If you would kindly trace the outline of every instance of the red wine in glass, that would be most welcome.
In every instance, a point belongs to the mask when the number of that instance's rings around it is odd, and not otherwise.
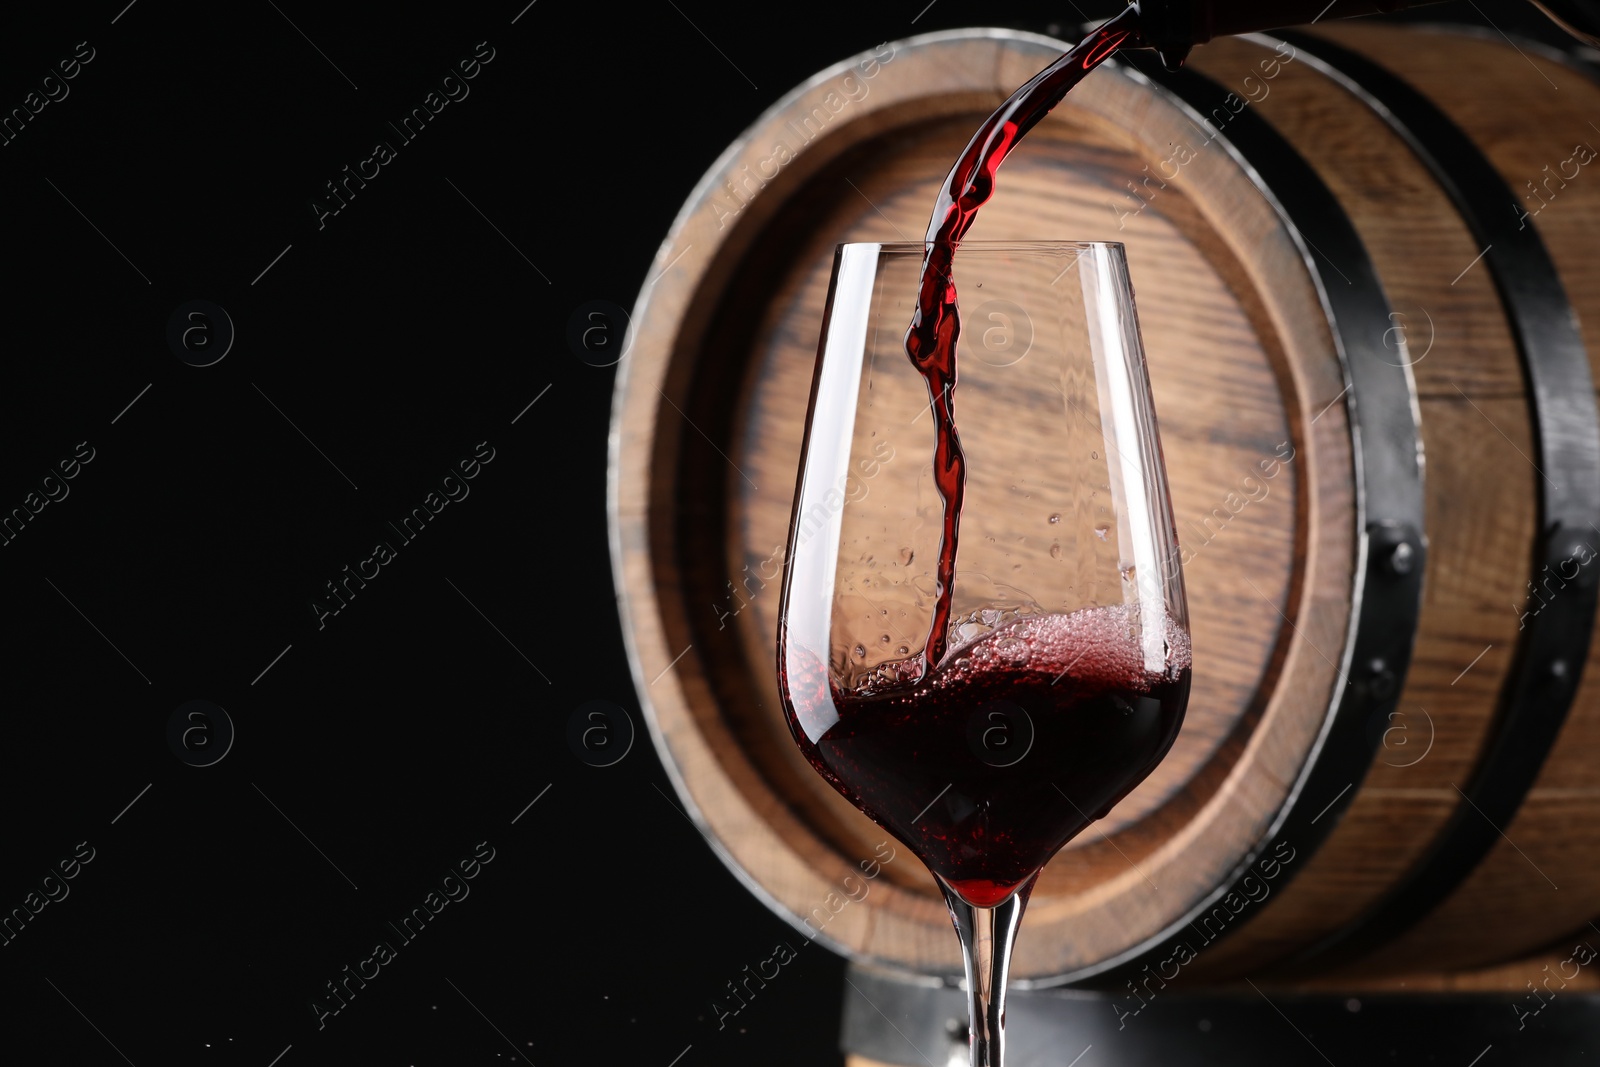
[[[947,886],[973,905],[993,908],[1009,898],[1090,822],[1100,818],[1159,763],[1175,738],[1187,701],[1190,674],[1187,636],[1175,627],[1164,671],[1147,671],[1123,605],[1026,618],[959,648],[950,661],[916,683],[847,692],[833,692],[821,663],[786,682],[791,706],[801,725],[801,748],[810,763],[856,805],[910,847]]]

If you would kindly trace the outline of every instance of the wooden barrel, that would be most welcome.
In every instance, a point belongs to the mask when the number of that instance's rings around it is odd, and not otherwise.
[[[1348,25],[1205,45],[1176,76],[1139,56],[1098,70],[1039,126],[1007,164],[971,239],[1117,240],[1126,243],[1176,509],[1193,627],[1194,687],[1184,730],[1158,772],[1048,865],[1032,898],[1013,973],[1025,983],[1121,982],[1155,967],[1218,980],[1245,973],[1298,979],[1461,970],[1519,957],[1584,928],[1600,904],[1600,672],[1590,661],[1600,538],[1600,441],[1590,363],[1600,347],[1600,168],[1587,170],[1600,142],[1600,88],[1577,60],[1506,40],[1438,29]],[[898,41],[824,71],[781,100],[724,153],[686,202],[637,301],[614,402],[610,483],[613,553],[627,639],[653,737],[686,807],[747,885],[803,932],[864,963],[938,975],[960,971],[956,940],[931,878],[911,854],[839,797],[800,758],[777,703],[774,639],[786,530],[831,258],[836,243],[919,238],[938,182],[982,116],[1065,45],[1018,31],[968,30]],[[928,463],[928,450],[898,449],[892,463]]]

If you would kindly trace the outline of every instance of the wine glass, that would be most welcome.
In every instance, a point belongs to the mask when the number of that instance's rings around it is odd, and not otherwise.
[[[1053,854],[1145,778],[1168,751],[1181,724],[1189,690],[1190,646],[1176,535],[1123,246],[1109,243],[963,243],[954,258],[962,295],[955,385],[935,391],[907,355],[906,340],[927,245],[854,243],[838,246],[820,343],[791,527],[778,637],[779,688],[792,734],[811,765],[838,791],[913,851],[932,870],[960,936],[970,1000],[971,1063],[1000,1065],[1005,985],[1013,940],[1034,880]]]

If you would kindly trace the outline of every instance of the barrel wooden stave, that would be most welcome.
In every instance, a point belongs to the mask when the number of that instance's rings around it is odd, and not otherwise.
[[[1503,837],[1475,871],[1432,914],[1360,965],[1363,973],[1382,973],[1419,967],[1447,969],[1491,962],[1590,928],[1600,900],[1600,779],[1594,768],[1600,748],[1600,636],[1596,637],[1565,723],[1541,771]],[[1445,61],[1440,50],[1408,49],[1392,36],[1352,26],[1323,31],[1392,69],[1430,97],[1477,142],[1514,191],[1520,192],[1548,166],[1556,170],[1578,142],[1600,149],[1600,136],[1589,120],[1600,113],[1600,89],[1593,77],[1538,53],[1528,60],[1501,40],[1449,34],[1451,60]],[[1530,223],[1537,229],[1559,271],[1577,319],[1595,380],[1600,380],[1600,181],[1586,165]],[[1524,582],[1535,577],[1522,557],[1505,559],[1505,568],[1522,570],[1513,597],[1495,605],[1514,621],[1528,598]],[[1590,530],[1582,540],[1600,551],[1600,531]],[[1469,558],[1497,564],[1495,557],[1479,555]],[[1510,461],[1532,467],[1532,461],[1513,456]],[[1484,410],[1504,429],[1496,410]],[[1481,100],[1497,101],[1496,108],[1480,107]]]
[[[748,302],[752,276],[761,274],[744,255],[751,245],[739,227],[783,229],[783,198],[757,218],[760,196],[746,205],[728,234],[715,233],[704,219],[711,211],[687,212],[672,247],[681,247],[695,231],[706,241],[708,255],[689,249],[681,262],[686,278],[694,278],[701,290],[675,294],[676,304],[660,305],[655,290],[635,313],[636,338],[631,374],[649,373],[651,380],[689,393],[673,397],[673,405],[652,404],[646,385],[625,380],[618,409],[620,467],[626,475],[630,451],[634,455],[633,477],[642,469],[657,477],[663,470],[662,456],[671,455],[678,474],[650,487],[652,506],[642,516],[618,506],[621,542],[645,538],[653,550],[650,598],[640,600],[674,628],[661,627],[646,641],[636,641],[637,673],[649,695],[653,723],[674,761],[681,746],[695,766],[682,777],[687,800],[710,824],[732,854],[734,865],[769,894],[779,892],[782,906],[792,914],[804,916],[829,889],[808,879],[813,872],[831,872],[834,880],[851,870],[849,858],[877,830],[828,792],[796,760],[772,699],[766,636],[739,639],[747,650],[730,657],[725,634],[720,640],[703,621],[696,624],[685,589],[712,589],[726,580],[729,563],[748,561],[737,549],[713,568],[694,550],[686,516],[717,522],[718,507],[704,503],[715,495],[706,483],[720,477],[731,500],[742,475],[722,472],[721,459],[694,455],[708,451],[684,430],[658,429],[656,419],[681,417],[671,406],[684,409],[696,426],[716,425],[727,395],[714,382],[727,368],[711,362],[759,336],[782,336],[768,324],[756,329],[736,320],[749,317],[736,310]],[[1063,868],[1069,889],[1080,871],[1099,881],[1093,892],[1052,892],[1051,881],[1062,876],[1048,871],[1030,921],[1036,928],[1066,921],[1101,932],[1107,943],[1096,945],[1091,939],[1048,936],[1032,942],[1041,958],[1019,960],[1020,973],[1053,974],[1121,948],[1126,937],[1152,935],[1237,859],[1270,819],[1316,731],[1316,712],[1281,694],[1266,702],[1254,691],[1273,688],[1258,683],[1235,692],[1251,691],[1255,709],[1213,704],[1211,714],[1221,716],[1209,739],[1206,731],[1192,730],[1190,744],[1212,744],[1215,737],[1229,737],[1204,764],[1208,772],[1191,780],[1161,806],[1167,822],[1147,818],[1114,841],[1088,842]],[[1245,359],[1260,366],[1258,395],[1271,397],[1273,377],[1294,381],[1306,398],[1296,401],[1294,418],[1303,421],[1338,397],[1342,387],[1325,324],[1318,321],[1315,293],[1281,224],[1236,171],[1217,160],[1204,180],[1217,183],[1227,196],[1246,202],[1254,213],[1237,215],[1240,224],[1228,242],[1208,237],[1216,226],[1193,211],[1186,224],[1199,230],[1195,243],[1214,270],[1219,262],[1236,278],[1251,278],[1234,291],[1245,294],[1243,316],[1250,324],[1236,329],[1236,337],[1258,336]],[[824,934],[849,952],[931,970],[947,970],[954,964],[953,947],[946,936],[945,919],[921,874],[908,864],[892,868],[894,875],[883,880],[882,904],[863,911],[876,917],[872,923],[838,921]],[[1281,607],[1293,613],[1297,602],[1308,597],[1324,601],[1335,617],[1348,612],[1348,529],[1334,520],[1311,547],[1294,547],[1295,564],[1318,579],[1312,588],[1285,588]],[[1329,500],[1319,513],[1331,519],[1348,511],[1349,443],[1341,408],[1335,408],[1317,427],[1322,442],[1305,451],[1294,476]],[[1307,654],[1285,649],[1272,617],[1255,608],[1240,610],[1235,606],[1234,617],[1195,631],[1203,649],[1206,633],[1216,634],[1220,650],[1240,627],[1260,626],[1273,677],[1305,678],[1298,684],[1307,692],[1327,691],[1333,674]],[[1087,132],[1125,144],[1131,117],[1116,107],[1147,109],[1138,84],[1101,78],[1101,84],[1119,89],[1091,109],[1079,108],[1094,130],[1072,130],[1066,143],[1074,143]],[[1135,875],[1124,856],[1144,857],[1166,870],[1177,838],[1200,863],[1179,864],[1169,882],[1183,887],[1168,900],[1152,902],[1128,896],[1123,882]],[[941,48],[937,43],[922,56],[927,81],[946,88],[935,97],[953,109],[961,126],[968,126],[993,100],[979,98],[975,108],[973,87],[947,88],[951,72],[963,69],[959,64],[939,64],[932,56]],[[836,186],[831,197],[814,198],[814,184],[826,163],[818,160],[822,147],[817,145],[804,181],[787,185],[784,192],[804,201],[806,236],[815,233],[818,212],[828,219],[849,186]],[[1078,199],[1084,217],[1062,216],[1061,231],[1081,237],[1117,237],[1115,215],[1106,209],[1101,189]],[[1211,438],[1225,442],[1237,429],[1271,417],[1271,408],[1241,417],[1237,404],[1238,382],[1234,380],[1235,406],[1229,410],[1220,397],[1210,403],[1191,405],[1200,411],[1228,412],[1196,437],[1205,448]],[[1215,315],[1217,290],[1205,295],[1207,306],[1175,319],[1173,342],[1162,349],[1181,354],[1197,343],[1191,323],[1206,314]],[[998,229],[1007,215],[998,203],[985,214],[992,236],[1036,237],[1039,217],[1012,218],[1010,233]],[[1265,740],[1227,721],[1248,711],[1267,723],[1288,719],[1292,730],[1271,730]],[[880,132],[892,124],[883,115],[893,114],[899,88],[877,97],[879,111],[864,110],[860,119]],[[1236,464],[1212,477],[1185,478],[1182,484],[1209,485],[1220,499],[1240,475]],[[898,144],[925,124],[928,104],[918,101],[906,110],[903,126],[890,142]],[[1034,181],[1049,186],[1032,197],[1050,205],[1060,188],[1059,166],[1042,166]],[[777,840],[743,840],[752,819],[771,818]],[[1279,507],[1293,502],[1297,513],[1311,510],[1300,498],[1305,486],[1282,481]],[[1239,534],[1205,553],[1213,561],[1244,550],[1250,538]],[[1049,58],[1051,45],[1029,41],[1023,65],[1038,65]],[[1021,157],[1008,168],[1008,187],[1026,194],[1030,181],[1019,177]],[[907,192],[906,205],[931,200],[931,178],[921,191]],[[1169,107],[1165,126],[1150,126],[1152,136],[1160,136],[1181,120]],[[748,158],[765,137],[758,129],[738,155]],[[875,209],[859,204],[843,210],[881,221]],[[1278,279],[1277,290],[1265,301],[1258,295],[1268,278]],[[991,67],[987,93],[996,98],[1004,92]],[[1288,582],[1286,574],[1276,582],[1264,572],[1257,584],[1265,588]],[[1171,356],[1174,367],[1198,363],[1198,353],[1185,358]],[[625,553],[619,562],[627,591],[630,561]],[[788,292],[789,281],[771,280],[770,292]],[[1296,355],[1303,366],[1272,367],[1272,357],[1291,363]],[[1238,760],[1261,765],[1252,773],[1239,773]],[[627,477],[618,476],[618,497],[629,495]],[[1230,591],[1220,586],[1214,605],[1226,605]],[[1166,404],[1176,411],[1193,396],[1172,398]],[[791,357],[809,373],[810,353]],[[1259,565],[1263,545],[1243,553]],[[735,156],[721,170],[732,174],[741,164]],[[1215,338],[1200,337],[1212,354],[1216,351]],[[802,317],[816,321],[820,307],[814,307]],[[792,391],[789,400],[779,402],[782,410],[793,411]],[[676,436],[672,442],[654,442],[651,436]],[[1299,285],[1283,282],[1298,269]],[[1196,712],[1195,725],[1204,724],[1206,711]],[[771,550],[755,541],[763,560]],[[1081,92],[1074,95],[1091,102],[1095,94]],[[1204,562],[1194,578],[1204,584]],[[643,613],[629,604],[629,619]],[[787,501],[774,511],[787,516]],[[674,666],[671,659],[682,652],[684,658]],[[703,291],[713,281],[722,288]],[[743,669],[730,658],[744,658]],[[773,602],[765,597],[752,608]],[[1221,650],[1210,657],[1221,663]],[[790,440],[798,442],[797,425]],[[749,399],[732,401],[735,408]]]
[[[1537,474],[1516,452],[1533,452],[1531,420],[1516,350],[1487,269],[1455,277],[1481,250],[1447,195],[1397,134],[1360,99],[1340,88],[1301,56],[1281,63],[1270,82],[1261,79],[1261,64],[1277,62],[1280,49],[1230,38],[1198,50],[1192,63],[1215,81],[1260,98],[1251,104],[1321,175],[1360,234],[1394,312],[1382,329],[1405,328],[1409,351],[1388,336],[1395,363],[1409,362],[1416,384],[1424,453],[1428,552],[1422,605],[1412,662],[1398,706],[1361,784],[1335,830],[1287,887],[1245,926],[1204,956],[1200,971],[1223,975],[1332,934],[1375,905],[1420,857],[1461,801],[1452,784],[1468,780],[1493,720],[1494,697],[1516,649],[1517,620],[1505,608],[1522,588],[1525,565],[1471,566],[1471,560],[1521,563],[1529,558],[1534,532]],[[1481,651],[1472,690],[1451,685],[1461,670]],[[1446,330],[1441,338],[1422,324],[1430,321]]]
[[[822,939],[858,957],[926,972],[957,969],[954,940],[929,878],[902,845],[859,905],[816,911],[886,836],[828,788],[799,757],[778,710],[772,668],[777,589],[773,551],[783,545],[823,296],[835,240],[899,240],[921,232],[938,178],[987,109],[1054,56],[1049,42],[1000,33],[903,43],[860,98],[746,202],[717,198],[723,182],[767,157],[788,116],[809,112],[842,75],[834,73],[762,118],[687,205],[658,262],[677,264],[642,295],[617,400],[613,496],[619,576],[635,667],[654,733],[686,799],[749,883],[781,913],[827,917]],[[1291,472],[1205,544],[1185,570],[1195,626],[1196,696],[1178,748],[1150,781],[1048,868],[1032,901],[1015,973],[1027,979],[1071,975],[1136,946],[1180,917],[1252,851],[1285,801],[1339,680],[1333,668],[1350,618],[1353,487],[1342,375],[1307,267],[1271,205],[1220,148],[1202,154],[1134,215],[1110,205],[1179,139],[1196,135],[1188,117],[1134,76],[1106,69],[1090,77],[1011,159],[972,237],[1126,240],[1180,525],[1206,516],[1249,465],[1287,439],[1297,448]],[[1416,656],[1403,698],[1436,715],[1430,752],[1383,746],[1336,831],[1254,917],[1205,951],[1195,971],[1221,976],[1277,959],[1357,915],[1402,876],[1458,803],[1453,787],[1473,768],[1516,642],[1515,612],[1531,549],[1536,476],[1514,453],[1534,454],[1524,380],[1485,269],[1448,281],[1478,250],[1435,184],[1376,118],[1306,65],[1289,64],[1254,108],[1302,144],[1361,229],[1395,311],[1433,314],[1435,350],[1414,367],[1427,467],[1429,563]],[[1379,959],[1380,972],[1432,970],[1505,957],[1581,924],[1581,904],[1505,919],[1530,890],[1519,857],[1501,847],[1402,952]],[[1600,846],[1561,821],[1596,822],[1581,758],[1598,744],[1592,670],[1557,749],[1509,836],[1547,850],[1576,835],[1583,879],[1600,870]],[[1592,201],[1561,191],[1571,230],[1540,225],[1581,313],[1594,292]],[[1340,28],[1368,55],[1390,50],[1447,81],[1447,66],[1406,32]],[[1197,51],[1193,61],[1228,85],[1260,46],[1220,41]],[[1477,129],[1503,139],[1494,160],[1506,171],[1528,140],[1526,120]],[[743,608],[728,617],[723,584],[754,573]],[[1480,91],[1459,77],[1434,98]],[[1600,307],[1582,318],[1593,355]],[[715,436],[731,463],[694,435]]]

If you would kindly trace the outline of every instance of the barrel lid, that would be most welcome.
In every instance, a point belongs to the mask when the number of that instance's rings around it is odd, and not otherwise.
[[[717,159],[678,214],[636,302],[613,405],[608,495],[612,554],[629,657],[652,737],[685,812],[750,891],[803,932],[858,960],[937,975],[960,971],[958,949],[931,878],[910,853],[833,792],[801,759],[784,724],[773,675],[778,583],[829,266],[838,241],[894,241],[922,232],[938,181],[983,115],[1066,46],[1049,38],[1006,29],[937,32],[880,46],[822,71],[775,103]],[[1249,863],[1290,796],[1326,722],[1348,636],[1356,559],[1354,450],[1342,397],[1347,383],[1314,278],[1284,221],[1238,159],[1217,147],[1174,96],[1125,67],[1104,66],[1072,93],[1008,161],[972,238],[1119,240],[1127,245],[1185,559],[1197,667],[1187,722],[1158,772],[1047,867],[1034,894],[1013,972],[1021,980],[1057,981],[1094,972],[1140,948]]]

